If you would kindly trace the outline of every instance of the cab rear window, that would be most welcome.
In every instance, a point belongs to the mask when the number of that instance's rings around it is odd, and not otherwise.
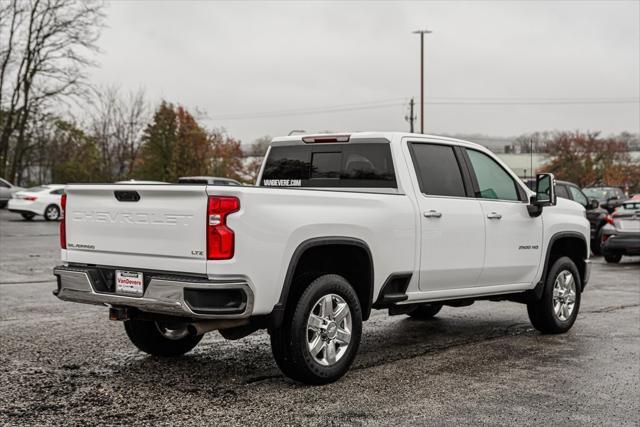
[[[275,146],[271,148],[262,177],[261,186],[274,187],[329,187],[352,188],[397,188],[397,186],[389,144],[383,143],[349,143],[343,144],[304,145],[286,146]]]

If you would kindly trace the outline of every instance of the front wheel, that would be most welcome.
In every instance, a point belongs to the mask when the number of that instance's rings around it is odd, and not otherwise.
[[[194,335],[185,324],[176,324],[161,322],[137,320],[128,320],[124,322],[125,331],[128,337],[135,346],[142,351],[155,356],[170,357],[183,355],[193,349],[202,339],[202,335]]]
[[[284,374],[293,379],[308,384],[325,384],[335,381],[344,375],[352,364],[359,346],[362,328],[362,316],[360,304],[356,293],[347,280],[338,275],[328,274],[319,277],[308,286],[285,317],[283,324],[280,328],[270,331],[272,350],[276,362]]]
[[[618,254],[616,255],[605,255],[605,261],[608,263],[618,263],[621,261],[622,257],[623,256]]]
[[[571,328],[577,317],[581,300],[581,285],[579,273],[573,261],[567,257],[562,257],[554,262],[546,279],[541,300],[527,304],[528,315],[533,326],[542,333],[551,334],[557,334],[566,332]]]

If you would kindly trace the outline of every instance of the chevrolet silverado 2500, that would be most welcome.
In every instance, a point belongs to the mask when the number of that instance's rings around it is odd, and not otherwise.
[[[58,279],[55,295],[62,300],[108,306],[111,320],[122,320],[128,337],[138,349],[153,355],[178,356],[194,348],[206,332],[217,330],[227,339],[238,339],[264,327],[269,331],[274,358],[284,374],[298,381],[318,384],[336,380],[347,371],[358,351],[363,324],[374,308],[427,320],[437,314],[442,306],[464,307],[476,300],[515,301],[525,304],[533,326],[543,333],[564,333],[574,324],[589,275],[589,224],[581,204],[555,197],[553,175],[540,174],[533,193],[499,159],[482,146],[451,138],[401,133],[356,133],[340,135],[300,135],[273,139],[255,186],[175,185],[67,185],[63,203],[66,211],[61,226],[62,265],[53,270]]]

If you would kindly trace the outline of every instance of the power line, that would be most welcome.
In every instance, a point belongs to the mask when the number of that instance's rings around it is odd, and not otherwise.
[[[618,104],[640,104],[640,98],[634,97],[604,98],[478,98],[453,97],[432,97],[430,101],[425,101],[423,105],[462,106],[489,106],[512,105],[595,105]],[[322,114],[379,109],[406,105],[406,98],[395,98],[383,100],[318,107],[312,107],[249,113],[240,113],[213,115],[207,118],[211,120],[238,120],[268,118]]]
[[[640,103],[640,99],[636,98],[635,100],[631,99],[613,99],[591,100],[524,100],[520,101],[516,100],[510,101],[428,101],[424,104],[439,105],[509,105],[578,105],[582,104],[586,105],[607,104],[627,104]]]
[[[380,101],[372,103],[346,104],[342,105],[325,107],[310,107],[302,109],[298,109],[251,113],[239,113],[219,115],[214,115],[209,118],[214,119],[225,119],[229,120],[255,118],[264,118],[286,116],[290,116],[326,113],[346,111],[364,110],[369,109],[383,108],[400,105],[404,105],[405,101],[385,102]]]

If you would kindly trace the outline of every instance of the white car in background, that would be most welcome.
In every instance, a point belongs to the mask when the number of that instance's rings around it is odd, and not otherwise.
[[[37,215],[42,215],[48,221],[53,221],[58,220],[62,217],[61,197],[64,192],[65,185],[55,184],[34,187],[15,193],[8,203],[9,212],[20,213],[25,220],[31,220]]]
[[[23,188],[14,185],[4,179],[0,178],[0,208],[4,208],[12,197],[14,193],[23,190]]]

